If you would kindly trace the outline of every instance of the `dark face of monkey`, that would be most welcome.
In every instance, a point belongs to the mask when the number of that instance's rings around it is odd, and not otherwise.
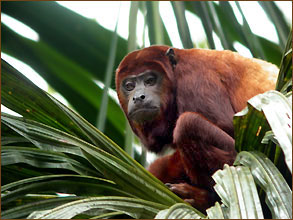
[[[140,124],[145,122],[154,120],[160,111],[160,94],[161,90],[160,90],[162,82],[162,78],[161,74],[155,71],[148,70],[136,75],[131,75],[123,79],[121,86],[123,92],[127,98],[128,102],[128,113],[129,119],[136,122]]]

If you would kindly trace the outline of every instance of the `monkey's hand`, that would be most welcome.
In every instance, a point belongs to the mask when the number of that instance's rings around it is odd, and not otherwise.
[[[175,184],[166,183],[165,185],[169,187],[170,190],[181,198],[185,201],[190,204],[194,207],[203,212],[214,204],[217,199],[217,196],[215,192],[211,192],[205,189],[194,186],[191,185],[187,183],[183,183]]]

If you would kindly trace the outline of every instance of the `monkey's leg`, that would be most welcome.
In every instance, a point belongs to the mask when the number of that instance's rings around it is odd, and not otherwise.
[[[185,170],[181,160],[180,153],[179,151],[175,151],[173,154],[164,156],[157,159],[147,168],[150,172],[164,183],[178,183],[185,182],[188,178],[185,172]]]

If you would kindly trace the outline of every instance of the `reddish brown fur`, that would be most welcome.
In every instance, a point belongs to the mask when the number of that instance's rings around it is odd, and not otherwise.
[[[244,108],[248,99],[258,94],[274,88],[276,78],[278,70],[275,66],[261,60],[245,58],[234,52],[197,49],[174,49],[176,64],[174,68],[166,55],[167,46],[151,46],[151,47],[132,52],[123,59],[116,72],[116,86],[120,102],[123,110],[128,119],[127,99],[121,91],[120,84],[123,78],[129,75],[136,75],[147,70],[155,70],[164,75],[162,89],[160,114],[154,121],[138,124],[130,120],[128,120],[133,130],[139,137],[146,148],[155,152],[160,152],[166,146],[171,146],[176,150],[174,154],[160,158],[150,165],[149,170],[164,183],[173,183],[171,189],[196,207],[202,209],[206,208],[215,201],[211,195],[213,181],[210,176],[218,169],[222,168],[224,163],[232,164],[236,154],[234,147],[233,115]]]

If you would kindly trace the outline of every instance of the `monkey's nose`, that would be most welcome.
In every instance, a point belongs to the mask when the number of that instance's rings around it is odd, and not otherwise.
[[[141,95],[137,95],[133,97],[133,102],[136,103],[137,101],[141,102],[145,99],[145,95],[143,94],[139,94]]]

